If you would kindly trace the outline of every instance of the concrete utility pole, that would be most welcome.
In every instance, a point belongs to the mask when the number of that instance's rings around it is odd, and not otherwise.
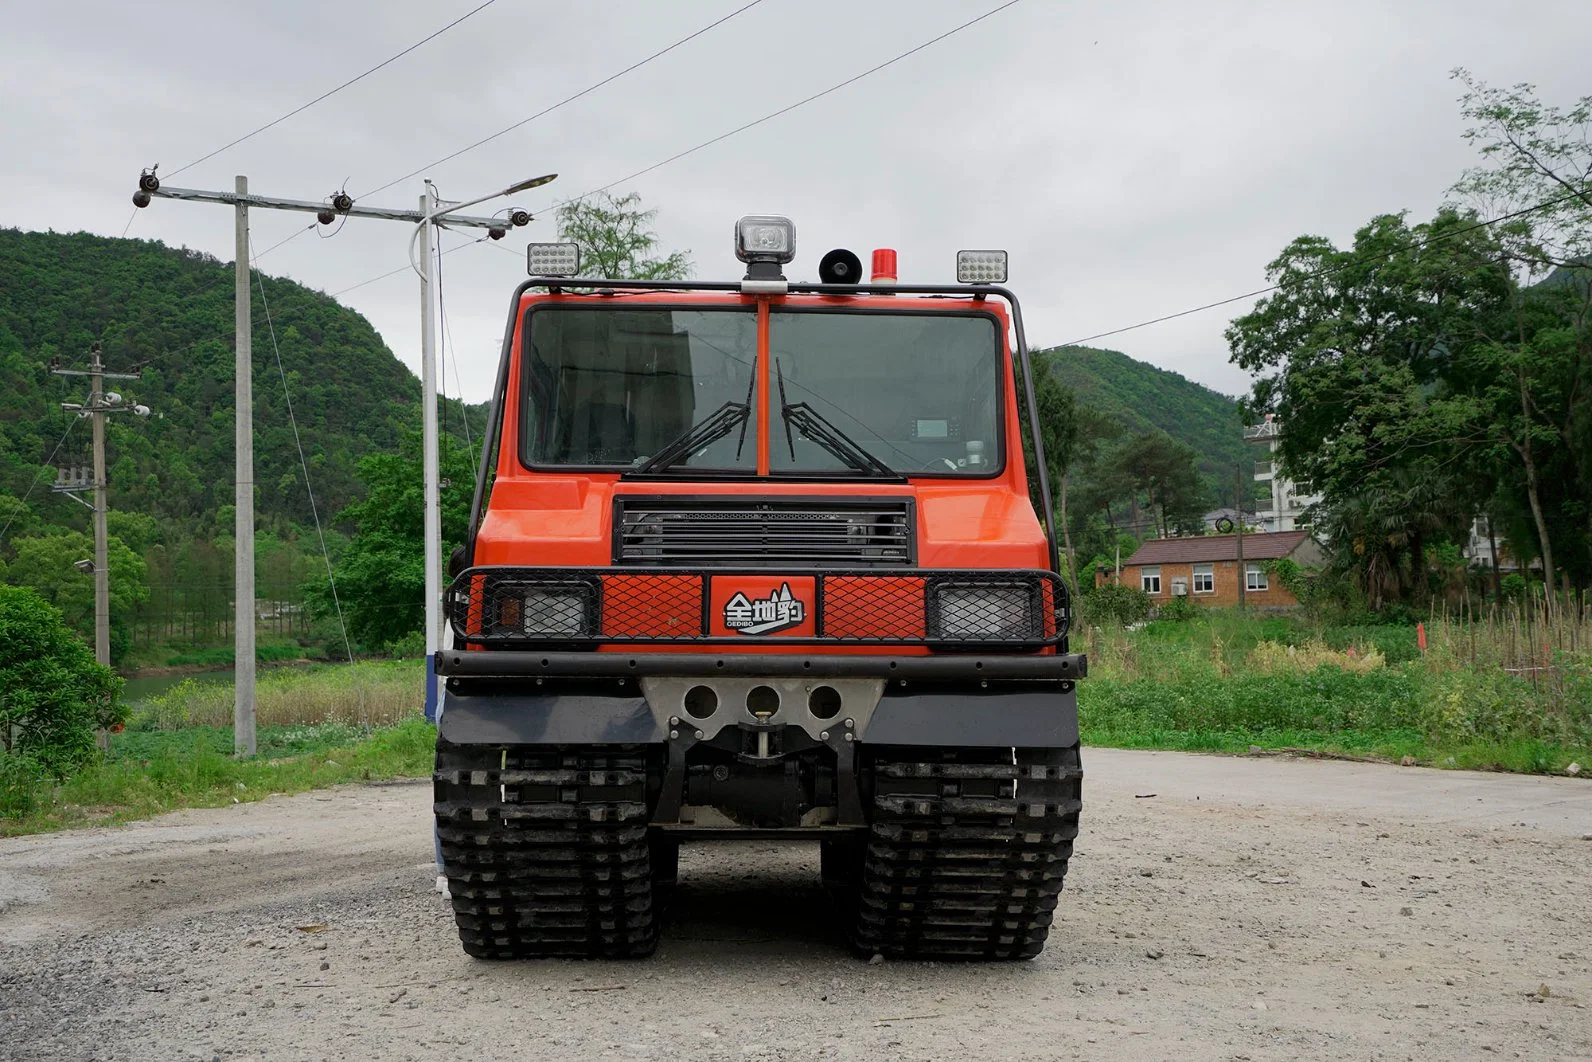
[[[97,663],[108,666],[110,662],[109,631],[108,536],[106,504],[106,477],[104,413],[97,410],[91,414],[94,488],[93,527],[94,531],[95,647]],[[91,348],[90,367],[91,395],[103,397],[103,364],[99,347],[97,343]]]
[[[428,720],[436,719],[438,702],[436,686],[435,655],[441,644],[441,566],[439,428],[436,412],[435,327],[430,269],[433,250],[433,223],[420,224],[418,236],[419,259],[424,265],[420,275],[421,309],[421,370],[423,421],[423,517],[425,604],[424,610],[426,669],[424,710]],[[437,207],[433,188],[427,180],[425,193],[418,199],[422,216],[429,216]]]
[[[236,285],[235,290],[236,376],[235,386],[236,474],[235,713],[235,750],[249,756],[255,752],[254,537],[253,500],[251,348],[252,336],[250,276],[247,211],[249,207],[313,213],[324,226],[347,216],[410,222],[429,234],[432,225],[485,229],[494,240],[505,236],[509,228],[527,225],[533,218],[526,210],[513,209],[503,217],[481,217],[427,210],[429,191],[418,212],[361,206],[341,190],[319,203],[248,194],[246,176],[237,176],[233,193],[162,187],[153,168],[142,173],[132,202],[143,209],[156,197],[234,206],[236,217]],[[428,325],[423,333],[422,378],[433,380],[423,413],[425,427],[431,441],[427,449],[427,587],[428,715],[432,714],[435,701],[434,652],[440,626],[440,536],[428,533],[440,526],[436,480],[436,419],[433,358]],[[554,174],[520,183],[460,205],[456,209],[548,183]],[[422,270],[423,321],[431,321],[429,275]]]
[[[1238,583],[1237,607],[1240,612],[1246,609],[1247,574],[1243,549],[1244,527],[1244,518],[1243,495],[1244,490],[1243,467],[1241,463],[1235,467],[1236,490],[1235,495],[1235,506],[1238,516],[1236,523],[1236,560]]]
[[[256,668],[254,506],[252,387],[252,306],[247,177],[239,174],[235,179],[235,529],[234,645],[235,671],[234,741],[235,754],[251,756],[256,752]]]
[[[436,721],[439,710],[435,653],[441,648],[444,633],[441,605],[441,542],[439,431],[436,396],[435,333],[431,276],[433,228],[444,214],[430,180],[426,181],[426,193],[419,198],[422,217],[411,238],[409,250],[411,265],[420,278],[422,301],[422,369],[424,514],[423,519],[425,598],[424,616],[426,664],[425,715],[429,721]],[[458,209],[550,183],[558,175],[550,174],[522,181],[508,187],[447,208]],[[523,212],[513,212],[516,225]]]
[[[141,405],[127,405],[120,394],[104,392],[105,379],[137,380],[140,373],[105,373],[99,342],[91,344],[87,370],[52,368],[52,374],[63,376],[88,376],[91,390],[84,403],[62,403],[62,409],[92,418],[93,475],[92,484],[84,484],[78,479],[59,480],[53,491],[74,496],[88,486],[93,490],[93,520],[94,544],[93,572],[95,584],[95,649],[97,662],[108,666],[110,662],[109,619],[108,546],[104,416],[113,412],[130,412],[147,417],[149,408]]]

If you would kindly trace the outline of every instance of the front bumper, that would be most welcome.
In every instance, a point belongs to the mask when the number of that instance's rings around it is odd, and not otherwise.
[[[1084,654],[1020,655],[949,654],[924,656],[764,653],[638,653],[491,650],[487,651],[441,650],[436,657],[438,674],[447,677],[492,678],[559,677],[584,678],[632,676],[836,677],[950,681],[963,680],[1061,680],[1069,683],[1087,676],[1087,658]]]
[[[442,692],[441,736],[451,743],[506,745],[662,744],[681,739],[710,739],[725,728],[749,731],[796,728],[817,741],[910,746],[1060,748],[1078,743],[1077,695],[1071,679],[928,678],[844,679],[817,669],[780,678],[767,673],[703,676],[700,682],[714,689],[720,706],[712,716],[696,718],[682,708],[679,694],[697,683],[695,678],[678,670],[660,678],[602,677],[449,677]],[[746,689],[759,682],[779,691],[787,707],[760,721],[743,708]],[[829,717],[815,717],[805,702],[805,691],[825,684],[842,690],[845,707]]]

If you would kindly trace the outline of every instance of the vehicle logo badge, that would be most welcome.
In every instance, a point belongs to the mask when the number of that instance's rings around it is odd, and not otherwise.
[[[743,635],[765,635],[800,625],[806,618],[805,603],[794,596],[787,581],[770,593],[770,597],[751,600],[742,592],[737,592],[724,606],[724,622],[726,627]]]

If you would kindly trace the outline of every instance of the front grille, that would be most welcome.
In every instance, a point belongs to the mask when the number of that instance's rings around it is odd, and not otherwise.
[[[614,563],[627,565],[773,567],[786,569],[908,566],[913,562],[915,538],[912,499],[822,500],[729,500],[621,497],[614,502]]]
[[[1062,644],[1068,630],[1069,604],[1064,584],[1052,572],[1021,570],[912,569],[898,572],[867,570],[771,575],[764,569],[529,568],[508,566],[470,568],[456,578],[444,598],[449,620],[460,643],[488,647],[633,645],[681,643],[754,646],[758,643],[884,645],[941,648],[989,647],[1019,650]],[[731,622],[731,612],[746,610],[748,623]],[[734,591],[755,585],[751,601]]]

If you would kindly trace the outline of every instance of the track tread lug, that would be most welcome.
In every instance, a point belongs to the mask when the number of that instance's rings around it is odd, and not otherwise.
[[[604,749],[558,750],[457,746],[439,740],[434,778],[436,818],[460,941],[467,955],[492,960],[539,958],[640,958],[656,949],[659,929],[648,840],[646,792],[648,764],[641,754]]]
[[[937,750],[892,750],[897,757],[875,761],[871,825],[866,843],[859,850],[860,872],[851,937],[858,954],[880,953],[898,959],[1021,960],[1041,953],[1052,925],[1078,827],[1082,772],[1077,748],[1043,751],[1019,750],[1012,763],[978,762],[992,757],[989,750]]]

